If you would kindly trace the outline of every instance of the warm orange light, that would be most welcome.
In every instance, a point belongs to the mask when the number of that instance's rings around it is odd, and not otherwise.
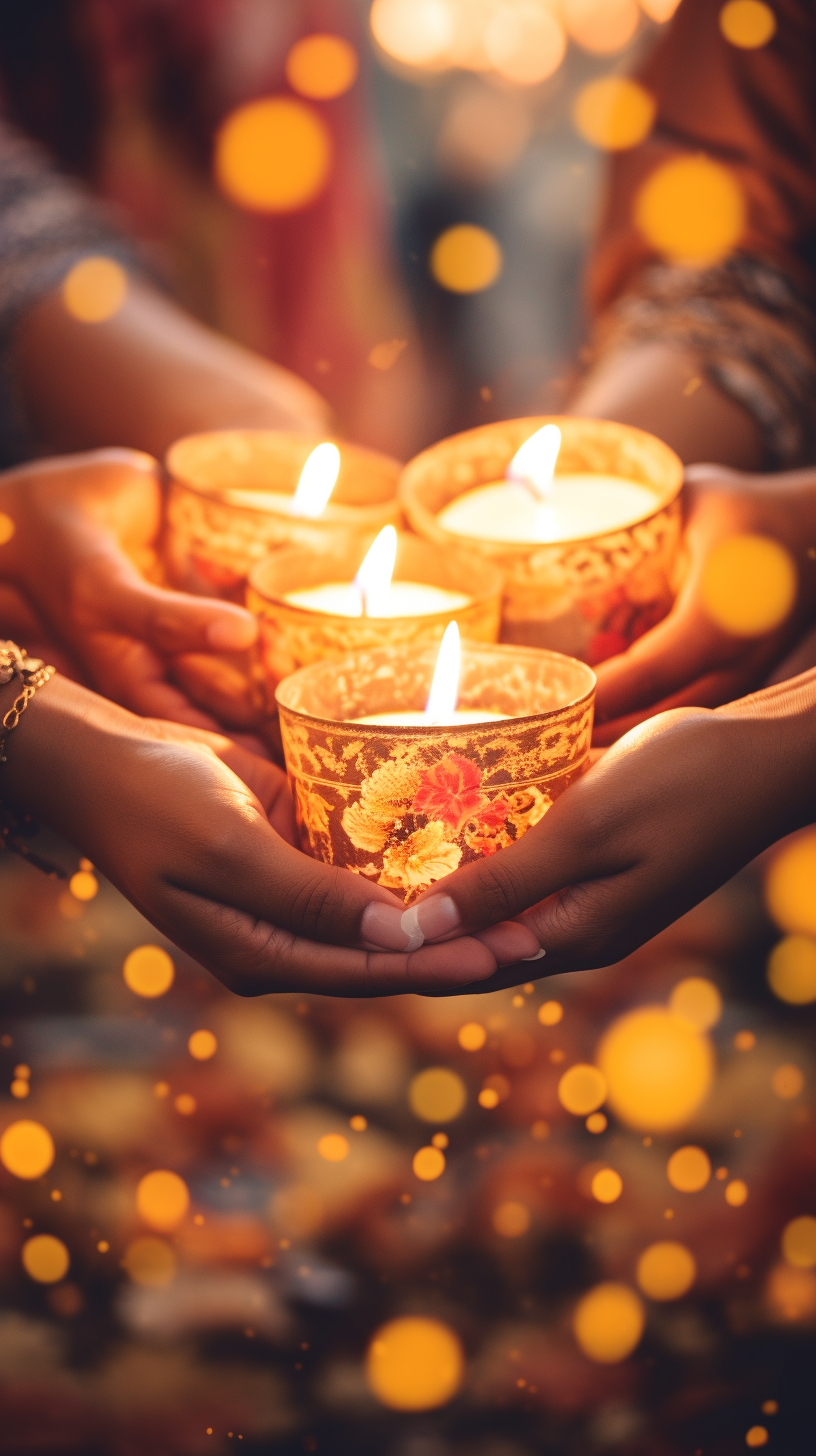
[[[766,903],[771,916],[782,931],[816,937],[816,895],[813,888],[816,883],[816,831],[810,831],[786,846],[776,854],[766,877],[765,888]]]
[[[217,1050],[217,1039],[211,1031],[206,1029],[199,1029],[191,1034],[188,1040],[188,1051],[193,1058],[201,1061],[208,1060],[214,1056]]]
[[[349,1125],[353,1131],[362,1132],[366,1130],[368,1126],[367,1118],[360,1114],[354,1114],[349,1120]]]
[[[597,1059],[608,1085],[608,1100],[613,1110],[623,1121],[636,1128],[653,1131],[681,1126],[699,1107],[709,1090],[714,1072],[713,1050],[709,1039],[686,1021],[662,1007],[646,1007],[627,1013],[612,1023],[599,1044]]]
[[[593,1175],[590,1187],[592,1195],[599,1203],[610,1204],[618,1200],[623,1190],[623,1181],[619,1174],[611,1168],[602,1168]]]
[[[559,1023],[563,1016],[563,1007],[558,1001],[545,1001],[539,1008],[537,1013],[539,1022],[545,1026],[553,1026]]]
[[[135,1240],[128,1246],[122,1263],[133,1282],[149,1287],[165,1287],[170,1284],[175,1276],[177,1264],[175,1252],[169,1244],[158,1238],[144,1237]]]
[[[497,8],[485,27],[483,38],[485,56],[495,71],[505,79],[520,86],[538,85],[555,72],[563,60],[566,48],[566,36],[556,13],[547,6],[529,4],[505,4]]]
[[[388,56],[405,65],[416,67],[435,67],[443,60],[454,38],[454,19],[450,6],[443,0],[374,0],[370,14],[371,31],[377,43]]]
[[[16,529],[16,525],[12,518],[4,512],[0,512],[0,546],[7,544],[15,534]]]
[[[494,1109],[498,1104],[500,1099],[497,1091],[491,1087],[486,1087],[481,1089],[478,1095],[478,1104],[485,1109],[490,1110]]]
[[[683,156],[660,165],[645,181],[635,200],[635,223],[652,247],[675,263],[691,266],[707,266],[722,260],[737,246],[745,228],[746,210],[742,191],[734,175],[720,164],[700,156]]]
[[[769,957],[767,967],[767,977],[771,990],[780,1000],[793,1005],[811,1004],[816,998],[816,939],[802,935],[789,935],[776,944]]]
[[[448,1326],[434,1319],[414,1316],[396,1319],[378,1329],[369,1346],[365,1364],[366,1377],[372,1393],[384,1405],[395,1410],[414,1411],[434,1409],[447,1404],[459,1390],[464,1372],[464,1355],[458,1336]]]
[[[196,1110],[197,1104],[195,1099],[191,1094],[181,1093],[174,1100],[174,1105],[175,1109],[180,1115],[187,1116],[192,1115]]]
[[[788,618],[795,603],[797,592],[797,570],[791,554],[775,540],[756,534],[746,533],[728,538],[713,548],[704,565],[700,586],[703,605],[710,618],[725,631],[739,637],[758,636],[772,631]]]
[[[332,442],[323,442],[313,449],[303,466],[290,508],[293,515],[315,519],[321,515],[327,504],[337,481],[341,462],[339,449]]]
[[[87,902],[94,898],[98,892],[99,887],[98,882],[94,874],[90,872],[79,870],[70,877],[69,888],[71,895],[78,901]]]
[[[668,1181],[676,1190],[689,1193],[700,1191],[708,1184],[711,1176],[711,1165],[709,1157],[703,1149],[696,1146],[690,1145],[677,1149],[670,1157],[667,1164]]]
[[[783,1255],[787,1263],[795,1267],[809,1269],[816,1267],[816,1217],[809,1215],[802,1215],[790,1221],[784,1229],[781,1242]]]
[[[586,140],[601,149],[615,151],[628,149],[637,145],[647,137],[652,128],[656,112],[656,104],[652,95],[638,83],[628,78],[609,76],[587,83],[578,93],[573,105],[573,120],[577,131]]]
[[[111,258],[95,256],[83,259],[73,266],[64,279],[62,289],[62,299],[67,312],[74,318],[85,323],[100,323],[116,315],[124,303],[128,286],[127,274],[120,264]]]
[[[719,12],[719,27],[724,37],[738,49],[758,49],[767,44],[773,37],[777,29],[777,22],[773,9],[761,0],[729,0]]]
[[[41,1177],[53,1164],[55,1153],[53,1140],[47,1129],[38,1122],[25,1119],[14,1122],[7,1127],[0,1138],[0,1161],[9,1172],[22,1179],[31,1180]]]
[[[452,620],[445,629],[439,650],[425,710],[425,719],[428,724],[443,724],[452,720],[456,707],[461,667],[461,644],[458,624]]]
[[[246,103],[232,112],[222,124],[216,136],[214,166],[217,183],[230,200],[249,210],[264,213],[287,213],[306,207],[321,193],[329,177],[332,159],[332,145],[330,133],[319,115],[303,102],[286,97],[272,97]]]
[[[649,1297],[658,1301],[669,1301],[682,1297],[691,1287],[696,1277],[696,1262],[692,1253],[685,1245],[672,1241],[661,1241],[649,1246],[641,1255],[638,1261],[636,1275],[639,1288]]]
[[[467,1095],[464,1083],[458,1075],[448,1068],[432,1067],[417,1074],[412,1080],[409,1087],[409,1105],[415,1116],[428,1123],[447,1123],[458,1117],[465,1107]]]
[[[769,1435],[767,1429],[760,1425],[754,1425],[746,1432],[745,1443],[749,1448],[757,1448],[763,1446],[768,1443]]]
[[[349,1142],[342,1134],[329,1133],[322,1136],[317,1143],[317,1149],[320,1156],[328,1162],[341,1162],[349,1155]]]
[[[558,1083],[558,1098],[566,1110],[576,1115],[584,1116],[596,1110],[605,1100],[607,1093],[607,1085],[605,1077],[597,1067],[580,1063],[574,1065],[563,1074]]]
[[[394,525],[387,525],[378,534],[365,556],[355,578],[355,583],[360,593],[362,614],[371,617],[382,616],[386,612],[389,592],[396,560],[397,546],[397,533]]]
[[[286,60],[286,77],[291,87],[305,97],[317,100],[326,100],[340,96],[352,87],[357,77],[359,66],[357,53],[353,45],[341,36],[325,33],[305,36],[292,46]]]
[[[143,1176],[137,1185],[136,1200],[139,1216],[152,1228],[166,1232],[175,1228],[184,1219],[189,1207],[189,1194],[186,1183],[176,1173],[166,1170],[155,1170]]]
[[[531,1221],[529,1210],[525,1204],[517,1201],[509,1200],[499,1205],[494,1209],[491,1222],[496,1233],[504,1238],[516,1238],[521,1236],[529,1230]]]
[[[458,1032],[458,1043],[465,1051],[476,1051],[482,1048],[486,1042],[487,1034],[484,1026],[476,1022],[471,1022],[463,1025]]]
[[[562,442],[561,430],[555,424],[549,423],[536,431],[524,441],[510,461],[505,471],[505,479],[522,484],[541,502],[546,502],[551,495],[554,472]]]
[[[727,1183],[724,1192],[726,1202],[732,1207],[740,1207],[747,1201],[748,1195],[748,1190],[747,1186],[743,1180],[736,1179]]]
[[[173,984],[175,973],[173,960],[163,948],[153,945],[144,945],[135,949],[126,957],[123,967],[123,976],[126,984],[135,994],[147,998],[154,998],[165,994]]]
[[[571,38],[584,49],[594,54],[613,54],[623,49],[633,38],[638,26],[639,18],[638,7],[634,0],[563,0],[562,9],[566,25]]]
[[[606,1130],[608,1123],[607,1117],[602,1112],[594,1112],[587,1117],[585,1121],[585,1125],[588,1131],[593,1134],[599,1134]]]
[[[698,1030],[705,1031],[716,1025],[722,1014],[723,1004],[721,995],[715,984],[704,977],[688,977],[678,983],[673,989],[669,1002],[669,1008],[675,1015],[683,1018]]]
[[[429,264],[431,273],[436,282],[449,291],[464,294],[482,291],[495,283],[501,273],[503,260],[501,247],[493,235],[484,228],[470,224],[459,224],[447,229],[437,238],[431,250]]]
[[[673,16],[681,0],[640,0],[641,10],[651,19],[657,23],[664,24]]]
[[[579,1302],[573,1315],[573,1330],[578,1344],[587,1357],[598,1363],[615,1364],[627,1358],[637,1346],[642,1336],[645,1320],[643,1304],[638,1295],[627,1286],[613,1282],[604,1282],[594,1287]]]
[[[811,1269],[799,1268],[783,1263],[775,1266],[769,1275],[766,1292],[768,1302],[777,1317],[785,1321],[795,1321],[812,1318],[816,1311],[816,1275]]]
[[[427,1146],[418,1150],[414,1156],[412,1163],[412,1168],[416,1177],[423,1181],[434,1181],[441,1176],[445,1169],[446,1163],[444,1153],[436,1146]]]
[[[48,1284],[55,1283],[63,1279],[70,1266],[70,1258],[66,1245],[59,1239],[49,1234],[40,1234],[28,1239],[23,1246],[21,1258],[24,1268],[31,1278],[37,1282]]]
[[[782,1100],[792,1100],[800,1095],[804,1087],[804,1077],[799,1067],[791,1063],[781,1065],[774,1070],[771,1080],[772,1089],[775,1095]]]

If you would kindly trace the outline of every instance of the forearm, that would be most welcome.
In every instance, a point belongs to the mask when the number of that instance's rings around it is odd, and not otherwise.
[[[174,439],[199,430],[236,427],[280,428],[322,433],[329,426],[329,408],[317,393],[295,376],[208,329],[142,281],[131,279],[124,305],[111,320],[94,324],[79,323],[66,312],[60,294],[50,294],[30,308],[17,329],[13,361],[22,403],[33,430],[52,450],[75,450],[107,445],[128,445],[161,457]]]
[[[715,717],[737,729],[740,741],[735,747],[743,746],[758,775],[756,795],[758,803],[764,796],[768,818],[764,828],[764,849],[786,834],[816,821],[816,669],[812,668],[796,677],[772,686],[714,710]]]

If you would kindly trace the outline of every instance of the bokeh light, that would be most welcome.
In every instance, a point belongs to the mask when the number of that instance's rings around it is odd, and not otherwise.
[[[173,1230],[184,1219],[189,1207],[189,1194],[186,1183],[177,1173],[167,1170],[155,1170],[143,1176],[137,1185],[136,1200],[138,1212],[143,1221],[156,1230],[166,1232]]]
[[[436,240],[431,250],[429,262],[430,272],[437,283],[449,291],[464,294],[482,291],[495,283],[502,270],[502,251],[495,237],[484,228],[470,224],[459,224],[445,230]]]
[[[573,119],[576,130],[587,141],[601,149],[615,151],[634,147],[644,140],[652,129],[656,112],[656,103],[651,94],[637,82],[625,77],[609,76],[589,82],[578,92],[573,107]]]
[[[180,1093],[174,1100],[174,1108],[180,1115],[187,1116],[191,1115],[196,1112],[197,1104],[195,1099],[191,1094],[185,1093]]]
[[[599,1134],[606,1130],[608,1123],[607,1117],[601,1112],[594,1112],[586,1118],[585,1125],[588,1131],[593,1134]]]
[[[607,1084],[603,1073],[595,1066],[580,1063],[572,1066],[561,1077],[558,1084],[558,1098],[564,1108],[571,1113],[583,1116],[595,1111],[604,1101],[607,1095]]]
[[[737,180],[725,167],[701,155],[679,157],[661,165],[652,172],[639,190],[635,202],[635,223],[652,248],[679,265],[706,266],[721,261],[736,247],[744,231],[746,215],[745,201]]]
[[[688,1193],[697,1192],[707,1186],[711,1176],[711,1164],[708,1155],[702,1148],[692,1145],[687,1145],[676,1150],[670,1157],[667,1164],[667,1175],[669,1183],[677,1190]]]
[[[349,90],[356,80],[359,67],[357,52],[351,43],[339,35],[322,33],[305,36],[294,44],[287,55],[285,73],[291,88],[309,99],[324,100],[336,98]]]
[[[639,21],[639,10],[635,0],[562,0],[562,12],[570,37],[585,50],[593,54],[613,54],[623,49],[634,37]]]
[[[367,1351],[365,1366],[366,1377],[372,1393],[384,1405],[396,1410],[415,1411],[434,1409],[448,1403],[459,1390],[464,1371],[464,1356],[460,1340],[450,1327],[435,1319],[414,1316],[396,1319],[381,1327],[374,1336]]]
[[[664,24],[673,16],[681,0],[640,0],[640,6],[645,15],[657,23]]]
[[[445,1170],[446,1162],[444,1154],[437,1146],[427,1146],[418,1150],[412,1159],[412,1168],[416,1177],[423,1181],[434,1181],[441,1176]]]
[[[719,28],[724,37],[733,45],[742,49],[756,49],[765,45],[773,38],[777,28],[776,18],[772,8],[761,0],[729,0],[719,11]]]
[[[766,1288],[766,1297],[773,1313],[785,1322],[812,1318],[816,1312],[816,1275],[812,1270],[799,1268],[784,1263],[774,1266],[769,1275]]]
[[[451,1121],[458,1117],[466,1105],[467,1095],[464,1081],[449,1068],[431,1067],[417,1074],[410,1083],[408,1096],[410,1108],[416,1117],[430,1123],[443,1123]]]
[[[327,1133],[318,1140],[317,1149],[320,1156],[326,1161],[338,1163],[345,1160],[349,1153],[349,1142],[343,1135],[335,1133]]]
[[[775,1096],[782,1100],[792,1100],[800,1095],[804,1087],[804,1077],[800,1068],[792,1063],[785,1063],[776,1068],[772,1074],[771,1085]]]
[[[208,1060],[214,1056],[217,1049],[217,1038],[210,1030],[202,1028],[197,1030],[191,1034],[188,1040],[188,1051],[193,1058],[200,1061]]]
[[[767,980],[772,991],[781,1000],[792,1005],[803,1005],[812,1003],[816,998],[816,940],[808,936],[791,935],[782,939],[771,951],[767,965]]]
[[[809,1269],[816,1267],[816,1217],[809,1215],[802,1215],[790,1221],[784,1228],[781,1241],[783,1255],[788,1264],[795,1267]]]
[[[5,512],[0,512],[0,546],[7,544],[15,534],[16,528],[14,520]]]
[[[216,136],[214,165],[216,180],[226,196],[243,208],[262,213],[285,213],[299,210],[315,200],[328,180],[332,159],[332,143],[330,133],[319,115],[303,102],[285,97],[273,97],[253,101],[239,107],[223,122]]]
[[[28,1239],[23,1246],[21,1255],[23,1266],[31,1278],[37,1282],[47,1284],[55,1283],[63,1279],[70,1267],[70,1256],[65,1244],[57,1237],[47,1234],[38,1234]]]
[[[610,1168],[602,1168],[593,1175],[591,1182],[591,1193],[595,1200],[604,1204],[610,1204],[618,1200],[623,1190],[623,1180],[618,1172]]]
[[[754,1032],[749,1029],[742,1029],[733,1036],[733,1044],[735,1049],[739,1051],[750,1051],[756,1046],[756,1036]]]
[[[31,1120],[24,1119],[12,1123],[4,1131],[0,1140],[0,1161],[9,1172],[20,1179],[31,1180],[41,1177],[53,1164],[55,1153],[53,1139],[47,1129],[39,1123]]]
[[[163,995],[173,984],[175,973],[174,963],[169,954],[160,947],[153,945],[143,945],[130,952],[123,963],[123,976],[126,984],[135,994],[147,998],[153,998]]]
[[[556,1025],[562,1020],[563,1014],[563,1006],[558,1001],[550,1000],[545,1002],[539,1007],[537,1015],[540,1023],[545,1026],[550,1027]]]
[[[460,1046],[467,1051],[477,1051],[483,1047],[487,1038],[486,1028],[478,1022],[470,1022],[463,1025],[459,1030],[457,1039]]]
[[[128,286],[127,274],[120,264],[113,259],[101,256],[93,256],[81,260],[72,267],[64,279],[62,287],[62,299],[67,312],[74,318],[85,323],[100,323],[112,318],[119,312],[126,298]]]
[[[725,1199],[729,1206],[736,1208],[741,1206],[747,1201],[748,1195],[748,1189],[746,1184],[743,1180],[735,1179],[727,1183],[724,1192]]]
[[[374,0],[370,13],[370,26],[374,38],[386,55],[407,66],[428,67],[444,58],[454,38],[453,16],[449,7],[443,0]]]
[[[669,1301],[682,1297],[692,1286],[696,1277],[696,1262],[692,1253],[685,1245],[674,1241],[661,1241],[653,1244],[643,1251],[638,1260],[636,1274],[638,1286],[644,1294],[657,1301]]]
[[[508,1200],[498,1205],[493,1211],[491,1220],[494,1231],[501,1237],[509,1239],[517,1238],[525,1234],[529,1230],[531,1221],[529,1209],[524,1203],[513,1200]]]
[[[481,1107],[488,1110],[494,1109],[499,1103],[499,1095],[496,1089],[491,1087],[485,1087],[480,1090],[477,1101]]]
[[[766,877],[765,886],[765,899],[770,914],[781,930],[790,933],[799,933],[816,937],[816,895],[813,888],[816,883],[816,832],[810,831],[786,846],[775,855]]]
[[[168,1286],[175,1277],[177,1266],[177,1258],[172,1246],[163,1240],[151,1237],[141,1237],[128,1244],[122,1263],[129,1276],[136,1283],[144,1286],[159,1288]]]
[[[599,1044],[597,1059],[608,1085],[608,1100],[614,1112],[627,1124],[643,1130],[658,1131],[680,1126],[696,1111],[709,1091],[714,1071],[713,1049],[708,1038],[682,1018],[661,1007],[646,1007],[625,1014],[612,1023]]]
[[[597,1285],[578,1302],[573,1317],[573,1330],[578,1344],[585,1355],[597,1363],[612,1364],[619,1363],[631,1354],[641,1339],[645,1322],[644,1308],[639,1296],[626,1285],[609,1281]]]
[[[739,637],[751,637],[772,631],[788,617],[795,603],[797,592],[797,570],[791,554],[775,540],[756,534],[746,533],[727,538],[712,549],[704,564],[700,585],[702,603],[709,617],[725,631]]]
[[[69,891],[76,900],[86,902],[94,898],[98,892],[99,887],[97,879],[93,873],[85,870],[78,870],[69,878]]]
[[[557,71],[563,59],[567,44],[564,30],[554,10],[530,0],[518,0],[498,7],[486,26],[483,40],[486,57],[497,73],[505,79],[522,86],[537,85]]]
[[[689,1022],[700,1031],[707,1031],[719,1021],[722,1013],[723,1005],[721,994],[715,984],[704,977],[689,977],[678,983],[673,989],[669,1002],[669,1008],[674,1015],[679,1016]]]
[[[769,1436],[767,1428],[760,1425],[754,1425],[747,1430],[745,1437],[745,1444],[750,1448],[755,1448],[763,1446],[768,1442]]]

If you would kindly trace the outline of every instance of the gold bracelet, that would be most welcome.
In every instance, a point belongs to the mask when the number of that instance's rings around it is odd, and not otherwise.
[[[56,669],[40,659],[30,658],[13,641],[0,641],[0,686],[6,685],[16,676],[23,687],[0,721],[0,765],[6,762],[6,745],[8,736],[17,726],[35,693],[54,676]]]

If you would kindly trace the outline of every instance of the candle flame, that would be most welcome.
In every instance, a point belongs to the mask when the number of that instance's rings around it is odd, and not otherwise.
[[[551,492],[553,475],[562,440],[560,429],[555,424],[547,424],[537,431],[524,442],[510,462],[505,472],[507,480],[519,483],[527,487],[539,501],[546,502]]]
[[[381,616],[385,614],[389,590],[394,570],[397,548],[397,533],[393,525],[387,525],[379,533],[366,555],[354,580],[361,594],[363,615],[370,617]]]
[[[309,455],[303,467],[290,507],[292,515],[315,518],[321,515],[330,497],[338,476],[340,467],[340,453],[336,445],[327,441],[317,446]]]
[[[448,624],[441,642],[430,691],[425,710],[425,719],[428,724],[442,724],[453,719],[457,703],[461,662],[460,634],[457,623],[453,621]]]

